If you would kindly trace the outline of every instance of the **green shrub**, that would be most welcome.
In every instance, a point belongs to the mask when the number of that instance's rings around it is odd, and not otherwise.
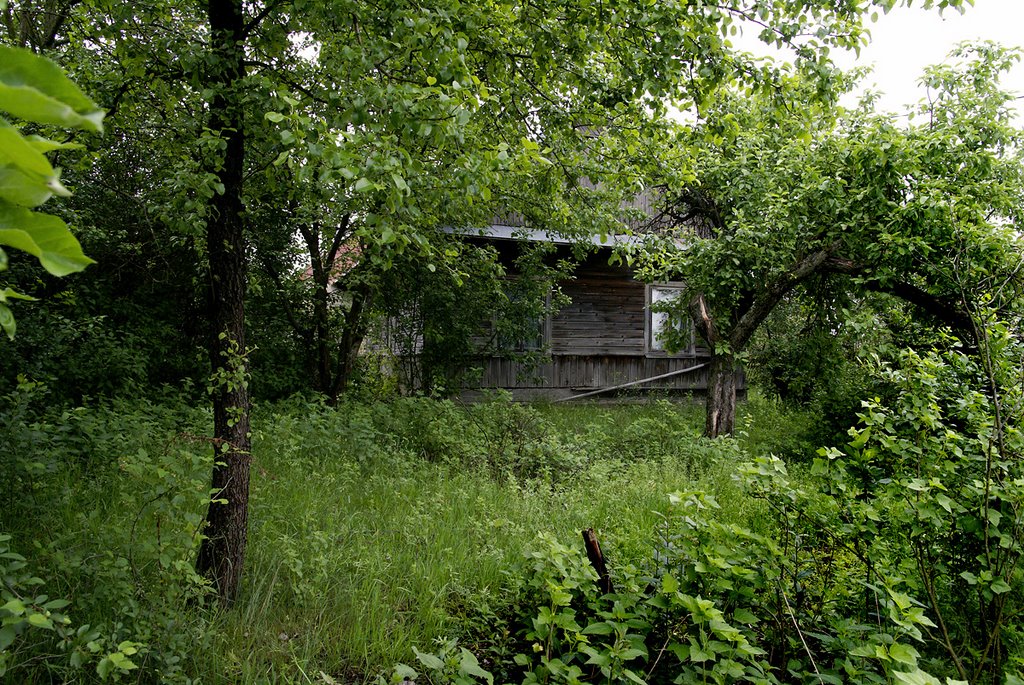
[[[607,682],[611,683],[736,682],[768,683],[810,680],[820,682],[889,682],[895,680],[930,682],[918,664],[918,652],[910,645],[921,638],[921,627],[931,625],[919,606],[892,586],[875,586],[870,593],[880,613],[857,621],[865,595],[849,589],[862,587],[849,571],[855,560],[836,560],[804,538],[810,528],[787,507],[815,496],[789,484],[787,473],[778,460],[764,459],[744,467],[742,480],[785,516],[769,537],[739,525],[716,520],[718,508],[715,498],[699,491],[673,494],[661,519],[645,571],[626,564],[613,567],[613,592],[605,595],[598,590],[598,578],[580,546],[566,546],[550,535],[540,535],[523,568],[516,615],[504,639],[484,643],[478,656],[503,682],[544,683]],[[451,675],[445,682],[468,682]]]
[[[203,513],[210,498],[208,481],[213,451],[198,435],[207,416],[176,403],[157,405],[144,400],[113,400],[96,407],[46,410],[42,386],[25,384],[0,400],[11,412],[0,413],[0,440],[11,448],[0,452],[7,485],[0,524],[23,557],[5,550],[3,559],[13,560],[4,573],[6,600],[22,603],[8,607],[4,625],[16,625],[32,612],[55,611],[56,605],[38,589],[45,577],[46,595],[61,597],[61,619],[51,617],[42,630],[20,631],[5,656],[7,669],[20,681],[114,679],[123,675],[180,684],[189,681],[194,650],[207,641],[208,614],[202,605],[208,588],[192,567]]]

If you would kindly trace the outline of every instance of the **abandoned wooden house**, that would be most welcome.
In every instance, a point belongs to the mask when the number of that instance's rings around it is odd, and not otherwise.
[[[516,399],[559,399],[593,397],[597,399],[624,395],[657,394],[703,394],[707,386],[706,363],[710,356],[689,321],[671,323],[667,314],[651,308],[653,303],[677,297],[684,289],[681,283],[643,283],[628,266],[609,264],[614,244],[603,245],[595,242],[595,248],[579,263],[571,279],[560,282],[561,290],[571,302],[539,323],[536,339],[519,343],[546,352],[547,362],[525,363],[513,355],[492,352],[478,361],[481,370],[476,390],[501,389],[510,391]],[[564,257],[572,250],[568,240],[517,225],[497,223],[478,231],[460,231],[466,240],[486,242],[497,249],[503,262],[510,264],[523,241],[553,242]],[[680,332],[687,343],[670,353],[665,342],[666,327],[672,325],[688,327]],[[740,392],[746,390],[742,374],[737,380]]]

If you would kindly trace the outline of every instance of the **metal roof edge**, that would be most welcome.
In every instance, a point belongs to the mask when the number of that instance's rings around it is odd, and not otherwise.
[[[631,245],[636,245],[640,243],[640,237],[632,235],[607,234],[602,241],[601,235],[590,235],[587,241],[575,241],[563,235],[545,230],[499,224],[493,224],[485,227],[461,227],[449,226],[443,227],[443,231],[452,235],[475,236],[492,239],[525,241],[530,242],[547,242],[560,245],[570,245],[579,242],[588,242],[598,247],[606,247],[610,248]]]

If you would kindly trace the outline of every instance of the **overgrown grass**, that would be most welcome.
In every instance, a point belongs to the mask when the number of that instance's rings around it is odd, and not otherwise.
[[[511,577],[539,533],[549,531],[568,544],[578,544],[581,529],[595,527],[613,564],[635,563],[651,556],[652,531],[671,491],[699,488],[715,492],[731,506],[726,515],[742,519],[746,502],[735,494],[728,459],[715,458],[736,447],[731,442],[713,446],[700,437],[691,408],[665,404],[643,407],[545,407],[539,411],[503,403],[465,408],[427,400],[401,400],[389,406],[348,407],[340,415],[325,409],[299,419],[292,412],[264,415],[256,438],[247,590],[236,611],[222,616],[220,626],[225,643],[216,652],[240,657],[222,665],[229,681],[254,681],[271,673],[300,675],[311,662],[330,674],[371,675],[412,656],[412,646],[429,646],[436,637],[461,633],[481,606],[501,605]],[[550,452],[577,454],[566,462],[571,474],[546,473],[540,464],[523,464],[524,453],[543,460],[545,441]],[[492,452],[495,442],[503,443],[502,456]],[[517,477],[516,466],[530,477]]]
[[[46,500],[0,520],[50,594],[70,597],[73,623],[97,625],[107,638],[104,650],[127,638],[147,643],[139,668],[123,674],[126,679],[238,683],[323,681],[320,671],[344,683],[369,679],[444,635],[486,641],[487,623],[516,598],[524,555],[544,531],[568,545],[579,546],[581,529],[595,527],[613,569],[651,562],[656,521],[673,491],[704,490],[719,498],[721,520],[748,523],[757,509],[732,480],[733,465],[745,457],[740,441],[709,442],[700,437],[701,408],[664,402],[640,406],[519,406],[500,400],[468,407],[421,398],[371,405],[350,404],[336,410],[300,401],[262,408],[255,420],[249,544],[243,595],[231,611],[219,612],[190,600],[200,590],[189,572],[208,464],[205,445],[183,436],[203,433],[205,413],[153,406],[80,411],[96,429],[76,444],[74,460],[55,456],[36,480],[45,483]],[[75,671],[61,662],[61,645],[43,641],[18,653],[38,666],[11,668],[12,677],[44,681],[46,672],[87,678],[92,664]],[[21,437],[19,453],[28,454],[40,446],[57,452],[67,416],[35,423],[32,435]],[[12,458],[5,467],[19,473],[32,471]],[[748,437],[762,420],[752,413]],[[766,417],[772,406],[757,408]]]

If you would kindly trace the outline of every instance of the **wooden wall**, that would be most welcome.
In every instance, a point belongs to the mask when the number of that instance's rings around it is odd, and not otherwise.
[[[697,366],[707,361],[707,351],[700,348],[676,355],[646,351],[646,285],[634,279],[627,268],[607,265],[607,254],[593,256],[577,268],[577,278],[561,283],[562,290],[572,302],[552,317],[547,327],[551,361],[532,368],[508,358],[492,357],[481,360],[480,388],[501,388],[554,397],[565,396],[614,386]],[[702,392],[707,388],[706,367],[695,371],[630,387],[629,392],[648,390]]]
[[[600,268],[581,264],[578,279],[562,283],[562,290],[573,301],[551,319],[549,344],[552,355],[645,355],[645,285],[632,279],[628,273],[617,273],[609,267]]]
[[[483,371],[479,387],[514,389],[565,389],[576,392],[583,392],[605,388],[647,378],[698,365],[707,360],[697,357],[680,358],[615,355],[552,355],[551,361],[531,369],[511,359],[491,358],[482,361]],[[703,391],[707,386],[706,367],[695,371],[632,387],[630,391],[647,390]]]

